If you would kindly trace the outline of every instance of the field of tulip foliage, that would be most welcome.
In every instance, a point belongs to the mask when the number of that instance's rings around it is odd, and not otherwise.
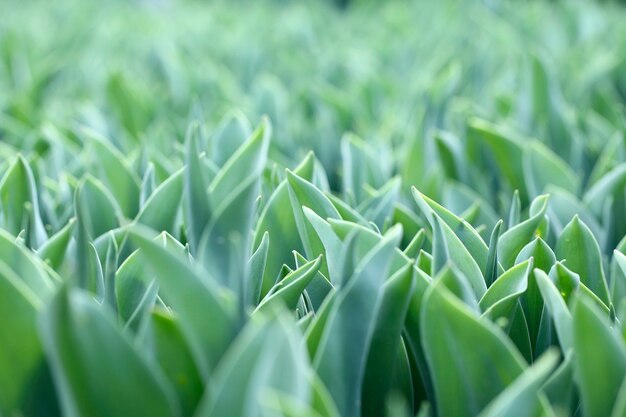
[[[614,3],[471,0],[351,2],[341,9],[329,1],[62,0],[57,2],[3,0],[0,5],[0,417],[36,416],[364,417],[626,416],[626,8]]]

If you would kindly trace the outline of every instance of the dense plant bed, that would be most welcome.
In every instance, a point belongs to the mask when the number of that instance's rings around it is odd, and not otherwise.
[[[0,413],[4,416],[476,416],[626,416],[626,112],[626,12],[615,5],[583,2],[518,2],[464,1],[356,3],[340,12],[328,2],[80,2],[70,0],[25,4],[8,0],[0,6]]]

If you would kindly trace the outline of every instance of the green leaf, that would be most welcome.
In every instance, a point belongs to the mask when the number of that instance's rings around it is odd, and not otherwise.
[[[492,231],[489,243],[489,249],[486,263],[484,276],[487,287],[490,287],[494,281],[498,278],[499,274],[499,269],[497,251],[497,245],[500,235],[500,231],[503,221],[499,220],[496,225]]]
[[[181,327],[196,361],[196,365],[205,380],[226,350],[236,332],[236,323],[232,305],[217,286],[216,282],[193,266],[180,254],[171,251],[151,239],[147,233],[136,227],[130,231],[131,237],[140,249],[145,262],[161,289],[161,294],[172,306],[174,310],[181,318]],[[206,320],[210,318],[213,326],[206,326]]]
[[[332,229],[343,242],[344,251],[350,244],[350,236],[355,235],[360,236],[354,242],[355,259],[361,259],[377,244],[381,241],[383,237],[380,232],[371,229],[358,224],[342,220],[327,219]],[[391,261],[390,274],[393,274],[406,265],[410,260],[399,248],[396,248],[391,256]],[[340,271],[345,271],[350,265],[344,262],[341,266]],[[342,272],[341,274],[345,279],[351,275]],[[312,218],[310,209],[306,217]],[[393,226],[396,227],[401,227],[401,223]],[[386,233],[389,233],[390,228]],[[347,260],[344,257],[343,261]]]
[[[593,169],[590,174],[589,181],[590,184],[594,184],[604,175],[614,167],[616,162],[619,158],[620,152],[622,152],[624,145],[624,139],[623,132],[615,131],[607,141],[600,153],[597,160],[593,166]]]
[[[528,285],[528,278],[533,266],[533,260],[532,258],[513,267],[500,276],[487,291],[480,300],[479,305],[484,314],[489,317],[494,321],[503,317],[510,319],[521,295],[525,293]]]
[[[626,298],[626,255],[616,250],[613,253],[613,272],[610,287],[611,298],[614,305],[619,305],[620,302]]]
[[[580,275],[581,282],[583,283],[601,299],[605,304],[609,305],[609,293],[602,265],[602,257],[599,246],[592,233],[586,225],[576,215],[572,220],[564,229],[557,242],[555,250],[556,256],[560,259],[565,259],[569,269]]]
[[[521,215],[521,202],[519,192],[520,191],[516,189],[513,194],[509,210],[508,219],[508,225],[507,229],[511,229],[520,223]]]
[[[58,271],[62,264],[64,263],[69,244],[72,238],[76,224],[76,218],[71,218],[65,226],[44,243],[37,251],[40,258],[54,269]]]
[[[391,218],[395,206],[399,197],[401,188],[401,182],[400,177],[394,177],[388,181],[385,185],[375,192],[372,196],[365,200],[359,205],[358,210],[365,218],[369,219],[381,229],[385,228],[385,222]]]
[[[157,188],[146,201],[136,219],[137,222],[158,231],[166,231],[174,236],[175,233],[176,216],[178,212],[183,191],[183,184],[184,174],[183,170],[179,170],[171,176]]]
[[[484,279],[479,267],[461,241],[441,218],[437,215],[433,214],[435,221],[433,228],[433,273],[437,272],[442,268],[445,263],[450,262],[466,277],[477,298],[480,299],[487,289]]]
[[[9,168],[0,182],[0,205],[4,229],[15,236],[19,235],[22,230],[26,230],[25,243],[30,248],[39,248],[48,238],[42,222],[39,210],[38,192],[33,173],[27,161],[19,154],[17,159]]]
[[[181,415],[192,415],[202,396],[204,389],[204,385],[194,362],[192,355],[180,328],[180,323],[176,318],[160,310],[155,310],[150,317],[154,353],[155,359],[176,392],[181,406]]]
[[[542,389],[551,404],[555,409],[559,409],[564,411],[566,415],[573,415],[575,410],[579,405],[577,390],[573,378],[574,369],[573,360],[573,351],[569,351],[562,362],[545,383]]]
[[[288,395],[277,392],[271,389],[266,389],[260,401],[262,410],[261,414],[269,416],[292,417],[321,417],[323,416],[307,404],[297,400]]]
[[[260,191],[260,180],[267,161],[267,155],[271,130],[268,120],[264,119],[262,123],[242,147],[238,149],[219,171],[209,186],[208,195],[211,217],[209,223],[201,236],[198,248],[199,260],[205,267],[219,282],[233,290],[243,300],[248,275],[247,262],[250,256],[250,240],[256,201]]]
[[[335,289],[333,289],[324,300],[315,315],[311,323],[306,330],[305,337],[307,348],[310,357],[313,357],[319,348],[322,341],[322,338],[326,331],[326,327],[328,324],[332,312],[334,315],[334,304],[336,304],[338,299],[337,293]]]
[[[521,302],[528,325],[530,340],[534,347],[541,331],[540,327],[547,325],[542,323],[542,317],[544,309],[544,303],[535,278],[534,274],[528,275],[528,287],[525,294],[521,297]],[[548,273],[556,262],[556,258],[552,250],[544,240],[538,237],[523,248],[519,253],[515,261],[516,264],[520,264],[525,260],[533,258],[533,267]]]
[[[209,199],[212,207],[219,207],[234,191],[242,187],[242,183],[247,183],[253,178],[258,179],[266,165],[267,155],[267,151],[271,134],[271,126],[265,117],[261,124],[251,135],[241,147],[227,160],[209,186]]]
[[[452,264],[446,264],[435,277],[433,281],[440,285],[442,285],[474,312],[480,315],[480,310],[478,302],[478,298],[469,284],[468,280],[462,272]]]
[[[292,258],[292,251],[304,252],[290,202],[287,179],[284,179],[273,192],[258,219],[254,234],[253,247],[258,248],[262,241],[265,233],[267,233],[272,243],[268,248],[267,259],[261,290],[261,296],[265,295],[274,284],[281,265],[289,263]],[[300,165],[294,169],[294,174],[307,181],[312,181],[314,162],[314,156],[310,152]]]
[[[212,389],[206,391],[194,415],[199,417],[246,416],[252,417],[261,416],[261,401],[266,390],[270,389],[290,395],[296,400],[307,403],[310,397],[310,388],[307,372],[309,365],[307,356],[301,338],[290,321],[280,315],[276,317],[256,317],[249,322],[220,363],[213,376]]]
[[[582,296],[577,298],[573,308],[573,329],[575,356],[575,378],[580,389],[583,410],[585,415],[592,416],[610,415],[626,373],[626,349],[623,338],[612,328],[607,318],[589,298]]]
[[[335,208],[339,214],[342,219],[352,222],[360,224],[364,226],[368,226],[369,222],[365,219],[363,215],[359,213],[356,209],[350,206],[350,205],[331,193],[325,191],[324,195],[328,198]],[[397,210],[397,205],[393,206],[393,210]]]
[[[201,161],[198,146],[198,134],[199,126],[193,125],[188,128],[186,141],[185,158],[186,167],[184,177],[184,203],[186,234],[193,254],[197,253],[201,237],[211,218],[211,211],[207,191],[209,180],[205,174],[205,170]]]
[[[88,238],[93,240],[107,232],[116,228],[120,225],[121,212],[119,207],[111,194],[100,181],[88,174],[77,188],[75,199],[75,209],[79,227],[86,231]]]
[[[524,148],[523,162],[524,178],[531,196],[537,196],[546,191],[546,187],[550,185],[559,187],[573,194],[576,194],[579,186],[579,179],[572,169],[561,159],[547,147],[538,141],[530,141]]]
[[[85,280],[79,284],[79,287],[88,291],[94,295],[98,301],[104,301],[105,293],[104,272],[102,267],[103,263],[100,259],[96,247],[91,243],[87,243],[86,265],[85,274],[81,274],[81,278]]]
[[[573,331],[572,316],[563,298],[556,287],[552,282],[546,273],[539,269],[535,269],[534,273],[537,284],[543,298],[546,307],[554,323],[559,341],[563,352],[567,353],[573,346]]]
[[[626,163],[622,163],[603,176],[595,183],[590,187],[584,195],[583,200],[592,210],[597,215],[601,214],[602,206],[607,199],[623,188],[624,184],[626,184]]]
[[[140,199],[140,206],[142,209],[148,199],[153,193],[156,188],[155,172],[155,168],[154,163],[150,162],[144,174],[141,182]]]
[[[477,414],[512,383],[523,371],[525,367],[524,360],[506,336],[490,322],[479,318],[441,285],[434,285],[427,291],[422,304],[421,319],[421,338],[429,368],[433,379],[436,407],[438,415],[453,416],[473,416]]]
[[[247,303],[254,306],[258,305],[261,297],[264,276],[265,272],[268,267],[267,261],[269,253],[270,244],[269,239],[269,233],[265,232],[261,241],[258,247],[251,257],[249,263],[249,275],[248,286],[246,295]]]
[[[424,243],[426,239],[426,234],[424,229],[420,229],[413,237],[409,243],[403,251],[404,254],[409,258],[416,259],[422,249]]]
[[[607,233],[599,223],[596,217],[589,211],[588,207],[581,202],[576,196],[561,189],[549,186],[547,190],[550,195],[550,203],[547,212],[554,230],[556,237],[562,233],[563,229],[571,220],[574,216],[578,215],[583,222],[592,230],[599,242],[605,242]]]
[[[569,303],[574,293],[580,289],[580,276],[566,267],[560,262],[556,262],[549,272],[549,276],[562,296],[566,303]]]
[[[452,212],[469,222],[479,227],[483,225],[488,229],[492,229],[500,218],[489,202],[484,199],[479,192],[465,184],[450,181],[446,183],[443,193],[442,200],[442,205],[446,207]],[[490,238],[486,234],[480,234],[483,240]]]
[[[498,244],[498,255],[503,267],[508,268],[512,267],[519,252],[532,240],[536,237],[537,230],[543,220],[547,209],[549,196],[545,195],[537,197],[533,202],[533,205],[536,209],[534,215],[531,215],[527,220],[522,222],[511,228],[501,235]]]
[[[533,346],[531,345],[530,334],[527,321],[521,306],[518,302],[513,308],[512,319],[508,320],[505,318],[502,320],[496,322],[502,329],[506,331],[509,337],[527,362],[532,362],[533,358]]]
[[[330,394],[315,372],[310,373],[312,393],[311,404],[312,408],[318,412],[322,417],[340,417],[339,412]]]
[[[434,135],[434,139],[436,144],[439,157],[447,177],[458,180],[467,178],[467,175],[465,163],[463,144],[457,136],[450,132],[442,131],[437,131]]]
[[[324,250],[324,257],[328,271],[328,276],[333,285],[341,285],[343,278],[343,269],[342,256],[344,253],[346,244],[342,241],[333,228],[329,223],[307,207],[302,208],[304,216],[318,238],[322,243]],[[363,228],[361,230],[367,230]]]
[[[480,417],[491,417],[510,416],[514,415],[518,417],[540,417],[545,415],[544,405],[540,399],[543,395],[540,391],[541,386],[548,378],[551,372],[556,366],[559,354],[554,350],[550,350],[535,362],[532,367],[527,369],[493,401],[480,413]]]
[[[249,122],[243,113],[237,111],[233,111],[225,116],[220,122],[212,136],[210,141],[211,147],[211,157],[217,166],[223,166],[225,163],[250,136],[253,132]]]
[[[82,293],[76,292],[68,293],[67,289],[63,289],[42,313],[40,323],[40,332],[46,353],[52,369],[57,393],[60,398],[64,416],[103,416],[122,415],[145,416],[179,416],[179,410],[171,387],[157,368],[153,367],[141,356],[118,330],[111,319],[94,300]]]
[[[432,260],[433,262],[432,255],[431,255],[423,250],[421,250],[416,260],[416,266],[427,275],[430,275],[432,271]]]
[[[609,315],[610,308],[601,300],[588,288],[580,281],[580,277],[566,267],[561,262],[557,262],[551,270],[549,275],[568,304],[573,297],[571,296],[576,293],[583,293],[595,302],[597,306],[601,308],[605,312]]]
[[[626,377],[622,384],[615,402],[615,404],[610,417],[622,417],[626,415]]]
[[[129,225],[125,225],[108,232],[93,240],[93,243],[100,259],[104,260],[106,257],[106,253],[110,244],[114,242],[118,249],[118,265],[131,255],[136,248],[128,239],[128,233]],[[79,231],[76,241],[77,245],[82,238]],[[71,248],[74,245],[70,245]]]
[[[138,88],[129,82],[122,72],[116,71],[108,76],[106,82],[105,91],[108,104],[123,127],[135,140],[139,139],[150,116],[148,112],[150,103]]]
[[[16,275],[27,287],[30,291],[43,301],[47,301],[52,296],[55,291],[56,285],[61,279],[50,273],[43,262],[37,258],[22,245],[15,242],[15,238],[5,231],[0,230],[0,252],[2,255],[2,261],[6,263],[9,268],[14,271]]]
[[[102,267],[104,290],[104,302],[110,306],[117,313],[117,298],[115,292],[115,281],[119,255],[119,249],[113,232],[109,232],[107,249],[102,263]]]
[[[255,314],[268,311],[268,309],[272,309],[276,303],[283,303],[287,308],[291,310],[295,309],[298,301],[303,292],[318,272],[321,265],[321,256],[315,260],[310,262],[290,273],[273,287],[270,293],[263,300],[256,310]]]
[[[102,174],[101,178],[105,181],[116,201],[119,205],[124,215],[128,218],[135,218],[139,208],[140,180],[133,170],[128,164],[124,156],[106,139],[94,131],[85,128],[82,133],[86,135],[90,141],[89,143],[92,148],[91,155],[97,155],[96,162]]]
[[[307,287],[304,294],[314,312],[317,312],[328,294],[333,290],[333,286],[325,276],[318,270]],[[296,252],[294,252],[296,267],[299,268],[308,262],[306,259]]]
[[[155,282],[150,280],[146,264],[138,251],[136,251],[125,260],[116,272],[115,279],[115,292],[119,318],[124,325],[124,328],[129,328],[135,331],[139,329],[141,325],[149,316],[149,311],[153,306],[157,296],[158,286]]]
[[[340,220],[328,219],[328,222],[339,238],[343,240],[344,250],[351,235],[357,235],[360,237],[354,241],[354,245],[355,259],[362,259],[367,253],[370,250],[384,238],[379,232],[351,222]],[[410,261],[398,247],[392,252],[391,261],[390,273],[393,274],[403,267]],[[343,274],[344,277],[349,277],[352,271],[350,270],[348,274]],[[402,227],[399,223],[393,227]],[[341,265],[349,269],[349,265]],[[327,255],[329,250],[327,248]]]
[[[378,416],[384,413],[385,402],[392,386],[392,379],[396,365],[397,352],[401,342],[401,333],[415,284],[415,269],[410,263],[407,266],[394,274],[384,285],[382,302],[377,318],[368,355],[361,396],[363,403],[362,408],[364,416]]]
[[[338,299],[333,305],[318,348],[315,353],[313,366],[333,397],[342,416],[359,416],[361,411],[361,392],[368,350],[379,307],[378,300],[391,263],[391,255],[400,241],[402,234],[401,227],[395,226],[358,264],[353,275],[337,295]]]
[[[287,176],[289,195],[297,229],[307,257],[312,258],[319,256],[324,250],[324,246],[318,237],[312,226],[307,222],[303,210],[304,206],[324,218],[331,218],[340,219],[340,215],[328,198],[324,195],[322,191],[307,181],[299,177],[290,171],[287,171]],[[328,267],[325,262],[322,268],[322,273],[328,274]]]
[[[520,251],[514,263],[518,264],[532,257],[534,260],[534,267],[542,270],[547,273],[549,272],[552,267],[556,262],[556,256],[548,244],[541,238],[539,237],[530,242]]]
[[[0,338],[3,342],[0,351],[0,412],[9,416],[19,412],[27,384],[42,360],[42,347],[37,333],[36,320],[38,311],[43,305],[43,301],[33,289],[8,265],[4,261],[0,261],[0,313],[4,319],[0,329]]]
[[[341,142],[341,153],[344,170],[343,173],[343,192],[350,198],[354,198],[354,203],[359,204],[366,200],[366,194],[365,187],[370,186],[376,188],[381,187],[386,179],[384,174],[385,168],[384,160],[374,147],[373,143],[364,141],[353,134],[349,133],[343,136]]]
[[[527,187],[524,180],[522,160],[523,156],[523,143],[517,138],[499,127],[481,119],[470,119],[468,126],[468,136],[485,143],[492,153],[495,161],[502,175],[508,182],[512,189],[519,190],[522,202],[527,201],[528,197]],[[502,265],[506,267],[510,267],[510,265]]]
[[[419,233],[419,231],[425,229],[426,224],[424,222],[412,209],[406,206],[402,202],[398,202],[395,206],[393,214],[392,224],[400,224],[403,226],[404,234],[402,246],[406,248],[415,235]],[[344,219],[359,223],[358,221],[348,219],[341,213]]]
[[[414,117],[416,128],[413,134],[409,134],[404,148],[405,154],[401,155],[401,173],[403,180],[403,184],[417,187],[423,185],[425,182],[426,167],[430,161],[427,160],[428,155],[424,151],[426,143],[426,135],[422,133],[427,117],[427,112],[422,105],[420,108],[416,109],[416,113]]]
[[[487,262],[489,253],[489,249],[476,230],[468,223],[426,196],[413,187],[411,191],[414,198],[422,212],[427,218],[434,231],[435,223],[433,214],[437,214],[442,221],[452,230],[463,244],[483,273],[486,275]],[[502,268],[498,267],[499,272],[502,273]]]
[[[395,359],[395,365],[391,389],[388,397],[387,404],[395,398],[399,397],[407,404],[413,404],[416,398],[415,394],[413,377],[419,378],[418,374],[412,374],[415,372],[405,340],[402,336],[399,341],[399,346],[396,352]]]

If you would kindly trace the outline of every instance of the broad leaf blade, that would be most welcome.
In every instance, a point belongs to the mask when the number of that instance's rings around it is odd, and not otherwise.
[[[115,327],[112,320],[102,312],[97,303],[81,293],[69,293],[64,288],[41,315],[40,331],[47,356],[52,368],[56,387],[60,398],[64,414],[68,416],[102,416],[123,415],[146,416],[174,416],[180,413],[171,388],[159,371],[149,365]]]
[[[581,392],[583,409],[585,414],[591,416],[610,415],[614,403],[626,374],[626,347],[623,339],[611,328],[608,320],[591,300],[581,295],[576,301],[573,311],[573,327],[575,358],[575,377]]]
[[[512,344],[501,331],[488,321],[477,317],[442,286],[433,286],[427,291],[422,305],[421,318],[421,338],[433,381],[438,414],[449,416],[475,416],[522,373],[525,366],[523,359]]]

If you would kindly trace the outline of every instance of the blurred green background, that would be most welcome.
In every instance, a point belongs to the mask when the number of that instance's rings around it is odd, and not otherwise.
[[[348,130],[373,143],[385,143],[380,162],[391,170],[416,137],[436,126],[462,133],[468,115],[484,116],[495,122],[503,121],[524,134],[533,134],[572,158],[575,169],[588,170],[588,162],[576,159],[582,152],[563,141],[563,135],[575,136],[580,129],[601,132],[623,115],[623,109],[606,104],[626,101],[626,14],[621,6],[582,1],[531,2],[471,0],[356,2],[340,13],[332,2],[302,1],[112,1],[104,2],[67,0],[21,2],[6,0],[0,6],[0,134],[4,145],[45,150],[50,146],[50,126],[70,132],[78,123],[92,126],[129,152],[136,141],[154,142],[153,151],[167,156],[181,139],[190,119],[202,119],[210,131],[230,110],[239,109],[255,124],[266,113],[274,124],[273,159],[292,164],[312,146],[330,175],[333,188],[338,188],[339,138]],[[606,139],[601,133],[591,134],[582,146],[599,153]]]

